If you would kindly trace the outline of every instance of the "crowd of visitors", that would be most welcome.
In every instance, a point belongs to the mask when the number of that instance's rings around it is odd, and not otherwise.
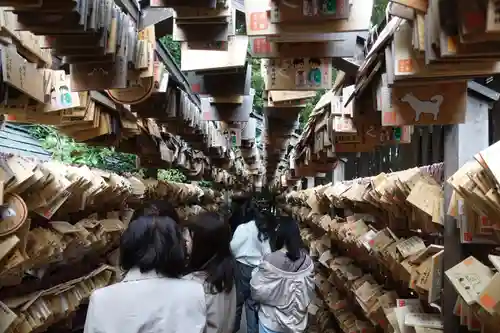
[[[259,206],[252,197],[244,197],[233,200],[230,218],[214,213],[203,212],[183,222],[168,203],[160,201],[151,202],[135,213],[132,221],[122,236],[120,247],[120,262],[125,274],[121,282],[95,291],[90,298],[84,333],[235,333],[246,329],[246,333],[300,333],[306,330],[308,318],[308,306],[312,299],[314,291],[313,272],[314,266],[302,241],[297,222],[289,216],[274,213]],[[246,328],[240,328],[243,309],[246,317]]]

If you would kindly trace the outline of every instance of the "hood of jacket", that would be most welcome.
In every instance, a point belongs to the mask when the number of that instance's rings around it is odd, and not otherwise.
[[[296,266],[296,270],[292,271],[286,269],[285,267],[290,267],[290,263],[286,264],[286,258],[281,260],[275,257],[282,255],[275,252],[266,257],[254,272],[251,281],[252,296],[255,301],[260,304],[259,317],[263,325],[272,330],[280,332],[303,332],[307,327],[308,306],[313,298],[315,285],[313,276],[314,272],[314,264],[310,257],[306,254],[300,265]],[[271,263],[282,263],[281,268]],[[285,257],[285,252],[281,254]]]

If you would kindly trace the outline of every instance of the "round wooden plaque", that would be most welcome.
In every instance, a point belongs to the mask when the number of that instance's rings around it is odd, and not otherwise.
[[[151,95],[154,90],[154,77],[149,77],[140,79],[140,85],[135,85],[131,87],[122,89],[111,89],[106,91],[111,100],[119,104],[126,104],[131,105],[140,103],[147,99]]]
[[[0,237],[9,235],[15,232],[23,225],[26,220],[28,214],[28,210],[26,205],[23,199],[19,195],[15,194],[7,194],[4,199],[4,207],[0,221]]]

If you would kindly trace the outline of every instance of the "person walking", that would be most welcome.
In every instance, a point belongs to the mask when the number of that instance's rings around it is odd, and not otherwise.
[[[185,275],[185,279],[196,281],[204,288],[207,310],[207,321],[204,333],[232,333],[236,314],[236,289],[234,281],[235,261],[230,249],[231,233],[230,226],[217,213],[204,212],[188,219],[185,226],[191,239],[188,242],[191,246],[188,268],[189,275]]]
[[[207,322],[207,309],[203,285],[197,282],[182,278],[186,270],[187,249],[181,230],[176,221],[168,216],[158,216],[158,210],[153,209],[146,215],[140,216],[133,220],[122,235],[120,247],[120,265],[127,273],[121,282],[96,290],[91,295],[83,333],[137,333],[144,332],[167,333],[204,333]]]
[[[314,295],[314,265],[301,238],[298,224],[290,217],[279,217],[276,233],[276,246],[277,250],[265,256],[259,266],[253,273],[250,284],[253,299],[259,303],[259,333],[301,333],[306,330],[308,314],[307,309]]]
[[[237,262],[235,275],[237,290],[237,305],[235,323],[233,333],[239,332],[243,307],[245,307],[246,323],[247,333],[258,333],[258,311],[257,304],[253,301],[250,289],[250,281],[252,272],[260,263],[265,255],[271,253],[271,247],[270,243],[273,227],[270,219],[259,213],[250,198],[245,203],[241,204],[240,210],[234,214],[241,219],[234,231],[233,237],[230,244],[232,252]]]

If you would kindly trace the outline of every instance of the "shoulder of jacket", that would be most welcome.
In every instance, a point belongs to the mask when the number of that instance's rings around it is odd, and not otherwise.
[[[244,230],[248,229],[248,224],[250,223],[243,223],[239,225],[238,225],[236,229],[235,230],[235,235],[236,233],[240,233]]]
[[[206,273],[204,272],[193,272],[188,274],[187,274],[181,279],[187,280],[200,282],[204,282],[206,278]]]
[[[204,290],[205,293],[206,277],[207,279],[206,273],[202,272],[193,272],[183,277],[183,279],[187,281],[201,286]]]
[[[283,259],[284,259],[285,254],[281,251],[274,251],[267,254],[263,257],[263,261],[268,263],[272,266],[277,267],[276,264],[278,260]]]
[[[205,310],[207,305],[207,301],[206,294],[204,284],[204,280],[193,275],[187,278],[183,276],[182,280],[184,285],[183,288],[187,289],[186,290],[185,294],[186,298],[189,298],[196,301]]]
[[[268,253],[270,254],[265,255],[262,260],[260,266],[261,269],[266,272],[270,272],[272,273],[277,272],[279,268],[273,264],[270,257],[269,256],[273,253]]]
[[[209,287],[207,283],[206,282],[207,276],[205,272],[194,272],[182,277],[185,279],[196,283],[202,286],[203,289],[205,294],[211,293],[210,292]]]
[[[99,288],[94,290],[91,294],[89,300],[94,302],[94,303],[100,298],[109,293],[108,286],[107,287]]]
[[[192,296],[200,297],[204,295],[203,282],[197,278],[195,274],[188,274],[188,275],[175,279],[158,279],[163,281],[159,282],[167,288],[179,288],[183,290],[187,295]]]

